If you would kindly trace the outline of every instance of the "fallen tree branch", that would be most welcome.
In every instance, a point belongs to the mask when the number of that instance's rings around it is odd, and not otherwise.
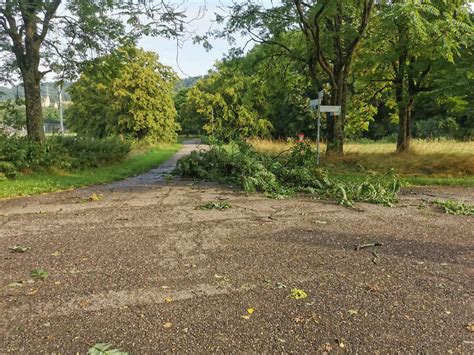
[[[372,243],[360,244],[355,246],[355,250],[358,251],[358,250],[370,247],[381,246],[383,246],[383,243],[378,242],[374,242]]]

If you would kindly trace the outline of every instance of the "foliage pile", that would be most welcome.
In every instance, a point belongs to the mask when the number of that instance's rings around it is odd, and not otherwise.
[[[464,215],[469,216],[474,215],[474,206],[472,206],[468,205],[461,201],[452,200],[449,200],[445,201],[435,201],[435,205],[440,206],[438,207],[442,208],[445,213],[456,215]]]
[[[74,170],[92,167],[98,167],[108,163],[118,161],[124,158],[130,152],[130,143],[126,141],[115,138],[94,139],[77,137],[63,137],[57,136],[42,142],[35,142],[25,137],[7,137],[0,134],[0,173],[4,175],[8,178],[16,178],[21,172],[36,171],[45,171],[53,169],[68,170]]]
[[[296,193],[309,193],[321,198],[336,199],[341,205],[352,206],[355,201],[361,201],[386,205],[392,205],[396,200],[401,183],[393,172],[382,175],[367,176],[363,181],[341,181],[330,177],[326,171],[317,167],[315,161],[316,153],[309,143],[300,143],[290,149],[289,153],[276,156],[267,155],[256,152],[247,142],[236,142],[237,149],[230,151],[221,145],[213,145],[209,151],[203,152],[194,152],[190,155],[182,158],[178,161],[176,172],[181,176],[233,184],[241,187],[248,192],[260,191],[272,197],[278,198],[290,196]]]

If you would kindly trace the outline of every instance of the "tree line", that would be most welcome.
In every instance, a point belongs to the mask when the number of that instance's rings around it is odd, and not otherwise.
[[[272,134],[278,137],[296,134],[295,129],[303,133],[314,132],[314,118],[308,108],[308,98],[316,98],[319,91],[325,91],[324,104],[342,106],[341,115],[328,115],[325,129],[328,153],[342,153],[345,137],[364,134],[371,122],[379,123],[378,127],[389,131],[396,122],[397,152],[409,151],[413,130],[437,132],[442,130],[456,138],[470,139],[474,131],[472,111],[473,87],[473,40],[472,11],[467,1],[413,0],[376,1],[372,0],[326,0],[312,1],[288,0],[267,8],[256,0],[230,6],[225,15],[217,18],[225,27],[200,38],[204,43],[214,36],[233,39],[240,34],[251,37],[258,45],[245,56],[242,50],[236,49],[221,63],[217,65],[216,70],[189,92],[180,113],[181,122],[202,120],[204,130],[209,131],[216,117],[235,121],[241,134],[249,134],[245,127],[249,114],[260,121],[254,121],[253,134],[264,134],[262,127],[272,126]],[[423,124],[415,124],[414,119],[427,118]],[[216,108],[226,113],[216,115]],[[226,109],[221,107],[224,100],[228,104]],[[247,89],[241,82],[249,83]]]
[[[81,81],[88,81],[98,91],[103,85],[117,88],[114,98],[123,104],[108,105],[100,117],[109,117],[107,126],[100,128],[95,120],[99,111],[81,111],[80,100],[86,101],[93,91],[80,90],[80,83],[71,89],[71,97],[76,99],[76,116],[83,117],[87,125],[106,135],[116,133],[115,125],[127,126],[130,116],[120,116],[117,106],[127,107],[139,121],[150,122],[148,114],[140,111],[146,108],[166,112],[165,117],[173,117],[179,110],[179,120],[184,131],[202,131],[228,140],[236,136],[286,136],[301,132],[313,135],[315,122],[314,115],[308,107],[308,99],[317,97],[317,92],[324,91],[324,104],[342,106],[341,115],[328,115],[325,127],[328,153],[343,153],[345,137],[369,130],[372,121],[382,128],[397,124],[397,152],[409,151],[415,120],[424,115],[431,116],[437,129],[457,129],[457,134],[469,136],[472,114],[472,45],[473,40],[472,11],[467,0],[415,0],[284,0],[271,6],[252,0],[230,6],[216,18],[221,27],[195,39],[210,47],[213,38],[225,38],[232,42],[241,34],[258,44],[245,55],[243,48],[234,48],[213,72],[176,96],[175,107],[171,109],[167,98],[162,107],[156,101],[147,107],[133,93],[144,85],[155,85],[164,77],[172,82],[176,79],[161,65],[150,64],[157,76],[144,76],[141,84],[130,84],[133,76],[119,61],[131,53],[145,64],[155,60],[145,53],[136,52],[132,44],[142,35],[178,37],[186,32],[186,17],[176,4],[149,1],[129,2],[114,1],[6,0],[0,3],[0,53],[4,59],[0,68],[3,80],[13,80],[18,73],[24,86],[28,136],[33,140],[43,141],[40,81],[49,72],[58,73],[60,81],[73,78],[82,72]],[[155,123],[154,135],[163,128],[163,137],[171,137],[177,126],[167,122],[163,127]],[[95,74],[93,65],[101,67],[102,75]],[[169,86],[160,83],[166,92],[162,98],[168,97]],[[133,128],[138,138],[145,134],[138,128]],[[103,63],[111,63],[111,67],[105,68]]]

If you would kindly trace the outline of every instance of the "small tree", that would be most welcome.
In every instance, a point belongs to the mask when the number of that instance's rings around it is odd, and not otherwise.
[[[157,54],[131,46],[127,46],[119,49],[107,56],[96,60],[88,64],[78,80],[68,89],[73,102],[67,111],[68,121],[71,128],[80,134],[97,137],[103,137],[111,135],[125,135],[137,139],[149,138],[158,141],[174,141],[179,125],[175,122],[176,110],[174,106],[173,95],[177,77],[172,69],[159,63]]]

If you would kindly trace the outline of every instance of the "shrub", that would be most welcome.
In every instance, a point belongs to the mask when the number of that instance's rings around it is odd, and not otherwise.
[[[80,169],[90,167],[98,167],[111,162],[119,161],[122,159],[129,153],[131,145],[129,141],[121,140],[114,137],[99,139],[95,139],[79,137],[55,137],[57,146],[65,148],[69,154],[70,160],[70,167],[73,169]]]
[[[58,136],[48,139],[43,143],[34,142],[25,137],[7,137],[0,134],[0,172],[9,178],[15,178],[20,172],[43,171],[52,169],[69,170],[73,170],[91,167],[98,167],[105,164],[118,161],[124,158],[130,150],[130,142],[115,138],[95,139],[75,137],[62,137]]]
[[[282,197],[291,195],[298,192],[309,193],[321,198],[336,199],[340,204],[351,206],[356,201],[362,201],[386,205],[391,205],[397,200],[397,193],[401,186],[398,177],[391,171],[383,175],[368,176],[362,181],[343,181],[330,177],[326,171],[317,167],[315,161],[316,153],[308,143],[300,143],[290,149],[290,154],[274,156],[274,157],[256,152],[250,145],[244,142],[238,142],[236,151],[230,151],[219,145],[214,145],[208,152],[194,152],[190,155],[182,158],[178,161],[176,172],[182,176],[234,184],[241,187],[248,192],[261,191],[273,197]]]

